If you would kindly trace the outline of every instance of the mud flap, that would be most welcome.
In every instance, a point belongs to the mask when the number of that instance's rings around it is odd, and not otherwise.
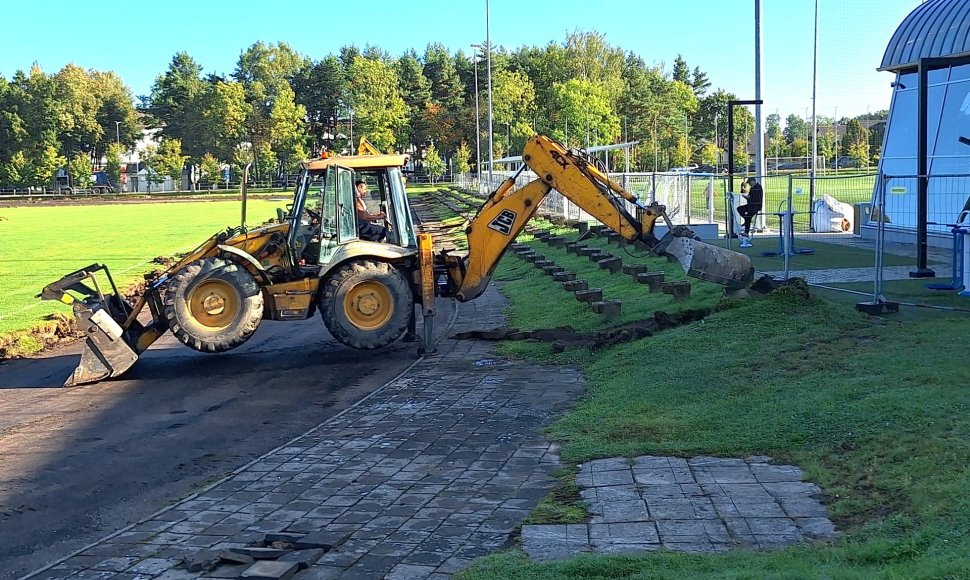
[[[138,360],[138,356],[130,346],[124,341],[122,329],[103,309],[97,308],[93,309],[81,302],[75,302],[73,308],[78,325],[87,335],[79,364],[70,377],[65,381],[64,386],[74,386],[96,382],[106,378],[119,376],[127,370]]]
[[[709,244],[696,239],[671,232],[666,235],[654,249],[657,253],[671,256],[681,263],[688,276],[697,278],[723,285],[729,289],[734,290],[748,287],[754,279],[754,268],[748,255]]]

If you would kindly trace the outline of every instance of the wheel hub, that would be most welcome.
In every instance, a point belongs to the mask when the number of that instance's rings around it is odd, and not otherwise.
[[[368,331],[377,330],[386,324],[392,317],[394,310],[391,294],[383,284],[373,281],[367,281],[353,287],[347,294],[344,307],[347,318],[353,325],[362,330]]]
[[[237,316],[241,308],[242,300],[235,288],[229,283],[223,280],[215,279],[201,281],[192,291],[188,299],[188,304],[192,317],[202,325],[212,328],[220,328],[227,327]]]

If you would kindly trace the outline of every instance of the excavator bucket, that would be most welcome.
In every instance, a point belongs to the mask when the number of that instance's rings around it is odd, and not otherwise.
[[[665,254],[678,260],[688,275],[722,285],[732,290],[747,288],[754,280],[754,267],[747,255],[703,242],[696,238],[687,228],[675,227],[663,237],[653,250],[659,254]]]
[[[76,271],[45,287],[39,296],[46,300],[55,300],[72,305],[78,329],[86,334],[85,344],[79,364],[63,386],[73,386],[96,382],[103,379],[121,375],[138,360],[138,355],[126,339],[130,334],[121,325],[131,313],[131,309],[118,293],[107,267],[96,263],[86,268]],[[99,271],[105,272],[112,290],[103,289],[96,276]]]

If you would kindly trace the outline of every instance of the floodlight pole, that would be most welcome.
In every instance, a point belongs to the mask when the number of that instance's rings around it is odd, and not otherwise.
[[[812,100],[812,156],[810,168],[809,199],[809,211],[812,211],[815,195],[815,183],[817,171],[818,143],[817,108],[816,110],[817,96],[817,68],[818,46],[818,0],[815,0],[814,25],[813,58],[813,77]]]
[[[755,120],[756,124],[755,149],[755,172],[759,179],[764,179],[764,128],[761,107],[762,100],[761,81],[761,64],[762,56],[761,35],[762,31],[761,14],[762,0],[755,0]],[[729,138],[733,138],[733,132]]]
[[[486,0],[486,46],[488,109],[488,157],[489,165],[488,169],[489,181],[489,191],[492,191],[493,183],[494,150],[493,141],[493,113],[492,90],[491,59],[490,26],[489,22],[490,16],[490,7],[489,0]]]

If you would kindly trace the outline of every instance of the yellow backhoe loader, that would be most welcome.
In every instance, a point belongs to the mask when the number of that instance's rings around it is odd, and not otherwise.
[[[39,297],[72,304],[79,326],[87,335],[80,363],[64,385],[79,385],[121,375],[167,330],[190,348],[205,352],[222,352],[246,343],[264,320],[290,321],[307,319],[319,310],[326,327],[339,342],[358,349],[377,349],[415,332],[415,306],[420,306],[424,321],[423,350],[431,349],[435,296],[449,296],[464,302],[482,295],[502,255],[534,215],[545,196],[554,189],[627,240],[644,242],[655,253],[677,259],[688,274],[733,288],[744,288],[752,281],[754,270],[747,256],[699,241],[688,227],[671,225],[662,204],[645,204],[610,179],[582,154],[543,136],[533,136],[524,147],[523,161],[539,178],[516,190],[514,176],[492,192],[467,226],[468,253],[433,252],[431,235],[417,233],[401,175],[405,158],[362,147],[359,155],[305,161],[291,206],[278,210],[277,223],[253,229],[231,228],[210,238],[172,267],[149,280],[144,293],[132,306],[118,291],[106,266],[94,263],[45,287]],[[355,182],[367,183],[386,218],[386,238],[379,242],[360,239],[355,208]],[[660,240],[654,234],[654,224],[662,218],[670,229]]]

